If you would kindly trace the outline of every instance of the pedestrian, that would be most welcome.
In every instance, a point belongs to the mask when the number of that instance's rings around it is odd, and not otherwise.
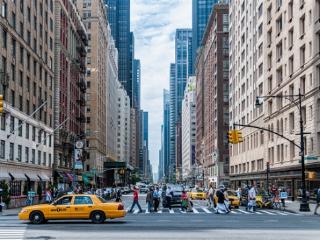
[[[166,200],[167,206],[171,211],[171,201],[173,193],[171,190],[171,188],[172,187],[168,186],[166,192]]]
[[[142,211],[142,209],[139,203],[139,190],[136,186],[134,189],[133,198],[133,200],[131,208],[129,211],[129,212],[133,212],[132,211],[136,204],[138,206],[140,214]]]
[[[185,212],[186,212],[189,204],[188,203],[188,196],[186,192],[185,191],[185,190],[182,191],[181,200],[181,210]]]
[[[120,188],[117,190],[116,197],[116,202],[121,202],[121,196],[122,196]]]
[[[256,186],[252,185],[248,193],[248,211],[250,211],[254,212],[256,209],[256,192],[255,187]]]
[[[240,199],[241,197],[241,188],[238,188],[236,192],[238,198]]]
[[[150,188],[147,193],[146,198],[147,209],[147,213],[150,213],[151,212],[152,204],[152,189]]]
[[[223,189],[224,197],[224,203],[226,208],[230,211],[231,211],[231,206],[229,200],[228,191],[227,193],[227,188],[225,188]]]
[[[214,190],[211,184],[208,192],[209,197],[208,195],[209,202],[209,206],[210,208],[214,207]]]
[[[45,196],[45,200],[47,204],[50,204],[52,201],[52,196],[51,192],[49,188],[47,188],[46,191]]]
[[[160,194],[159,189],[157,186],[155,190],[153,193],[153,199],[154,211],[157,212],[158,212],[158,209],[160,201]]]
[[[230,212],[228,208],[225,203],[224,186],[220,186],[218,190],[216,191],[216,195],[218,200],[217,201],[216,213],[218,214],[222,213],[226,213],[226,214]]]
[[[314,213],[315,215],[319,215],[317,213],[317,211],[320,206],[320,187],[319,187],[316,194],[317,194],[316,197],[316,205]]]

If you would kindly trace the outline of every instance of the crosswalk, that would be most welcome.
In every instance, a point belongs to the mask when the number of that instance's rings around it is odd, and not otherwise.
[[[3,228],[1,226],[0,231],[0,240],[5,240],[3,239],[10,240],[23,240],[24,238],[25,232],[25,228],[18,227],[16,228],[7,228],[9,227]]]
[[[151,213],[146,210],[146,209],[141,212],[140,214],[138,209],[137,209],[132,212],[128,212],[128,214],[134,214],[132,215],[141,214],[214,214],[215,210],[211,208],[203,207],[193,207],[192,210],[187,212],[183,211],[179,208],[165,209],[167,208],[161,209],[156,213],[152,212]],[[259,215],[280,216],[299,215],[299,214],[287,212],[278,211],[274,210],[265,210],[261,209],[254,212],[250,212],[240,209],[234,209],[229,213],[232,215]],[[129,208],[126,210],[129,211]]]

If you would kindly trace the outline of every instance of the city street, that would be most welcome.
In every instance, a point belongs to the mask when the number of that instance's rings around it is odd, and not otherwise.
[[[182,214],[178,207],[171,212],[164,208],[160,213],[145,214],[145,196],[140,196],[143,213],[136,213],[128,214],[124,219],[108,220],[102,225],[93,224],[89,221],[51,221],[45,225],[32,225],[26,222],[20,222],[16,216],[0,216],[0,239],[111,239],[213,239],[253,239],[271,239],[317,239],[320,232],[320,221],[319,217],[313,216],[304,216],[301,214],[296,214],[271,210],[260,210],[255,213],[247,213],[241,208],[227,215],[221,215],[213,214],[211,209],[205,208],[205,201],[194,201],[195,207],[193,212]],[[132,196],[122,196],[126,209],[130,204]]]

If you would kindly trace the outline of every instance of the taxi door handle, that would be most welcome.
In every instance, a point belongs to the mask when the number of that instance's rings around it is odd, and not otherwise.
[[[66,206],[66,208],[70,208],[70,206]]]
[[[92,208],[92,206],[88,206],[88,208]]]

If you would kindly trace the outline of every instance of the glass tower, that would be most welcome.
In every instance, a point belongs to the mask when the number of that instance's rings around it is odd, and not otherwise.
[[[192,3],[192,34],[193,40],[192,45],[193,49],[192,54],[193,63],[197,62],[196,61],[196,55],[198,47],[201,45],[202,38],[206,27],[209,16],[215,4],[219,2],[218,0],[193,0]],[[195,65],[192,65],[192,72],[194,73],[195,69]]]

